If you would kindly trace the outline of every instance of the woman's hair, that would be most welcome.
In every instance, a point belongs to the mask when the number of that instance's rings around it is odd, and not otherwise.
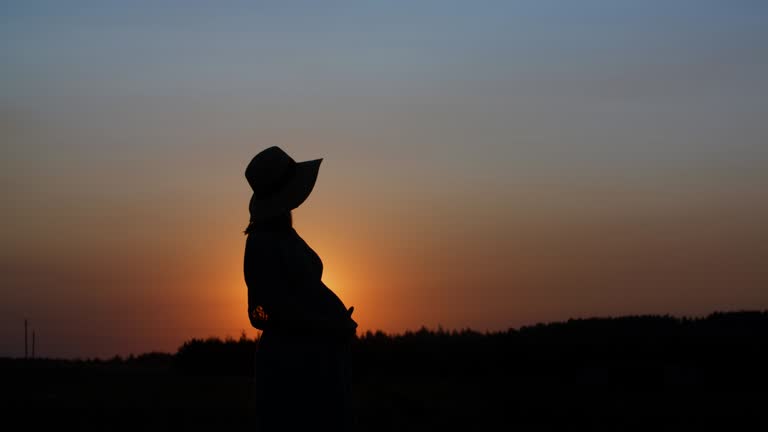
[[[276,231],[288,229],[292,227],[292,215],[291,210],[274,217],[257,222],[251,221],[243,232],[246,236],[256,231]]]

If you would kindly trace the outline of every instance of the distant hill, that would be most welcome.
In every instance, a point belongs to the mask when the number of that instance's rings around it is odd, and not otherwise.
[[[768,311],[719,312],[697,319],[663,316],[633,316],[571,320],[488,333],[466,330],[423,329],[392,335],[374,331],[359,335],[353,346],[353,410],[359,431],[496,430],[502,425],[511,430],[704,430],[716,427],[722,430],[765,430],[768,398]],[[9,418],[34,428],[40,426],[102,431],[107,424],[126,430],[145,430],[148,424],[164,429],[215,430],[226,428],[249,429],[253,427],[253,366],[257,341],[243,336],[238,339],[193,339],[183,344],[175,354],[149,353],[134,357],[84,361],[0,359],[0,376],[5,386],[0,398]]]
[[[768,311],[739,311],[735,312],[717,312],[701,318],[682,318],[665,315],[648,315],[579,319],[529,326],[503,331],[482,333],[468,329],[460,330],[422,329],[401,334],[386,334],[382,332],[369,332],[359,335],[353,346],[354,362],[359,373],[397,373],[448,374],[509,373],[514,367],[532,372],[549,369],[569,373],[575,368],[628,368],[638,370],[686,368],[737,368],[736,373],[762,368],[758,361],[768,360]],[[181,346],[174,358],[174,368],[189,373],[239,375],[252,375],[256,341],[243,337],[224,341],[217,339],[194,339]],[[755,372],[755,379],[765,374]]]

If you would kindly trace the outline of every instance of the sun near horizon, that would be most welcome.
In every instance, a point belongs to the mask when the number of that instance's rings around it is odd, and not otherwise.
[[[360,329],[393,332],[429,328],[496,330],[570,318],[635,314],[704,315],[717,310],[768,309],[768,202],[764,197],[768,182],[768,84],[768,6],[756,1],[731,4],[690,0],[675,2],[498,2],[444,6],[442,2],[367,4],[356,2],[290,5],[87,2],[9,2],[0,24],[0,191],[4,204],[0,232],[0,356],[20,356],[24,318],[37,333],[41,356],[105,357],[175,349],[193,337],[257,335],[248,324],[242,266],[250,190],[243,175],[247,163],[260,150],[277,144],[297,160],[324,159],[314,192],[294,213],[295,228],[324,260],[324,280],[354,312]]]

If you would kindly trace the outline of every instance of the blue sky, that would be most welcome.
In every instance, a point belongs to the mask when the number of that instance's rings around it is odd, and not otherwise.
[[[398,331],[423,325],[491,329],[570,317],[630,313],[704,313],[717,308],[768,308],[765,271],[768,207],[763,197],[768,181],[768,25],[768,4],[761,1],[667,1],[296,2],[36,1],[2,2],[0,18],[0,192],[5,206],[0,233],[1,354],[14,353],[17,321],[31,315],[50,340],[78,340],[81,344],[49,346],[51,354],[70,356],[176,348],[187,336],[236,334],[247,325],[241,274],[242,230],[249,191],[241,172],[257,150],[279,144],[298,160],[325,157],[317,189],[296,215],[297,226],[325,260],[329,284],[360,313],[360,327]],[[98,328],[115,328],[115,342],[102,347]],[[197,323],[180,309],[208,318]]]

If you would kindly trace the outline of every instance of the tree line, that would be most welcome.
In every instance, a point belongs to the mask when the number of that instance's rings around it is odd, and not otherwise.
[[[372,375],[471,377],[485,378],[503,376],[517,378],[522,381],[543,377],[564,384],[584,384],[642,390],[649,389],[701,386],[726,390],[755,388],[768,384],[768,311],[738,311],[734,312],[716,312],[701,318],[676,317],[667,315],[648,315],[577,319],[492,332],[480,332],[469,329],[451,330],[423,328],[398,334],[389,334],[379,331],[359,334],[352,345],[353,370],[359,379]],[[193,339],[183,344],[173,358],[173,368],[181,373],[252,376],[257,340],[247,338],[244,334],[238,339]]]

